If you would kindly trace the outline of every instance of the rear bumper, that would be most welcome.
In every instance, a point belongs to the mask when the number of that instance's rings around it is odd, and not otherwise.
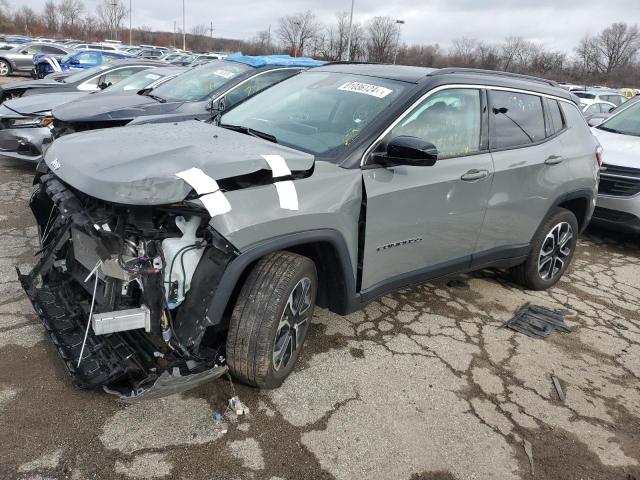
[[[0,155],[11,158],[30,162],[37,163],[42,159],[47,147],[52,143],[54,138],[50,129],[46,127],[38,128],[17,128],[0,130]]]

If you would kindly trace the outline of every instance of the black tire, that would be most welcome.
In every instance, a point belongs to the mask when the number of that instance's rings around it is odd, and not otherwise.
[[[231,316],[226,345],[226,357],[229,368],[234,377],[246,384],[263,388],[279,387],[293,369],[305,339],[313,314],[317,289],[317,273],[314,263],[306,257],[293,253],[281,251],[269,255],[261,259],[253,268],[242,287]],[[289,305],[303,297],[306,308],[299,308],[304,314],[298,317]],[[276,348],[287,343],[287,349]],[[287,338],[287,327],[290,334]]]
[[[0,59],[0,77],[8,76],[12,71],[11,64],[7,61],[3,59]]]
[[[558,282],[568,267],[574,254],[577,242],[579,229],[577,219],[572,212],[563,208],[556,208],[543,222],[534,236],[532,241],[530,254],[525,262],[511,269],[514,281],[531,290],[544,290]],[[570,234],[570,238],[565,237]]]

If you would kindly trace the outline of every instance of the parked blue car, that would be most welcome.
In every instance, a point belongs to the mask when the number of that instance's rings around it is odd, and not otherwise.
[[[104,63],[112,62],[120,59],[133,58],[130,54],[121,52],[92,50],[80,50],[71,53],[61,58],[57,58],[53,55],[35,55],[33,60],[34,62],[33,78],[43,78],[50,73],[59,72],[65,72],[95,67]]]

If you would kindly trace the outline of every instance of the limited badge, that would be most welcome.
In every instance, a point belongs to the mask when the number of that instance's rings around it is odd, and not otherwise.
[[[60,162],[56,159],[54,159],[50,164],[50,166],[54,171],[59,169],[61,166]]]

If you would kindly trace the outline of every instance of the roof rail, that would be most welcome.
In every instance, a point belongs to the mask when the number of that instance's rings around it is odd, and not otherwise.
[[[442,68],[428,74],[427,76],[435,76],[448,74],[464,73],[486,75],[496,75],[542,83],[556,87],[559,87],[558,83],[552,80],[548,80],[538,77],[508,72],[491,70],[468,68],[446,67],[448,68]]]

